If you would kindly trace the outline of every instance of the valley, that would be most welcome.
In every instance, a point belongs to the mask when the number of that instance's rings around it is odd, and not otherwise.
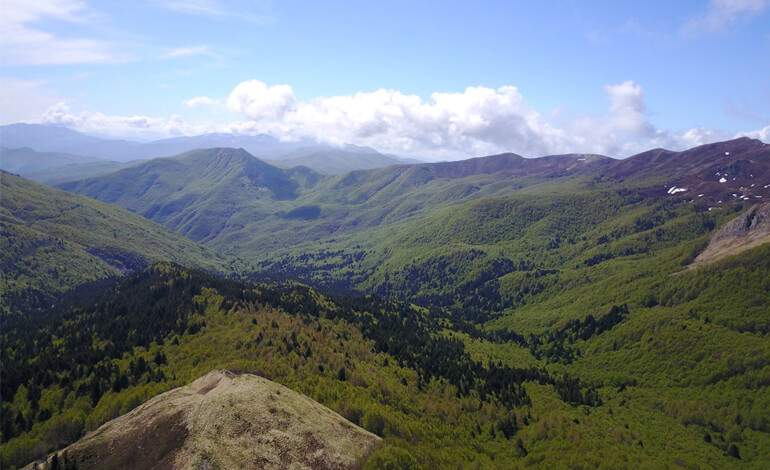
[[[127,167],[56,184],[57,190],[2,172],[3,287],[2,336],[2,464],[12,469],[55,456],[81,468],[99,451],[97,435],[128,443],[143,410],[188,391],[221,369],[228,381],[270,380],[306,397],[286,399],[288,405],[313,400],[376,442],[369,452],[351,457],[365,468],[672,468],[762,468],[770,459],[770,316],[770,251],[766,200],[770,198],[770,145],[742,137],[678,152],[655,150],[620,159],[578,153],[532,158],[503,154],[454,162],[401,164],[328,175],[306,167],[278,168],[242,148],[215,147],[134,162]],[[237,467],[238,447],[196,443],[180,438],[179,442],[158,443],[157,458]],[[221,431],[248,448],[252,434],[235,430],[270,425],[274,412],[250,406],[223,414]],[[217,436],[210,426],[173,416],[171,427]],[[316,427],[291,418],[286,426],[299,431]],[[265,459],[278,462],[270,446],[261,451]],[[308,453],[295,456],[310,467]]]

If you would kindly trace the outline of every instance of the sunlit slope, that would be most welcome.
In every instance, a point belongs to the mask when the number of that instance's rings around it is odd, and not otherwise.
[[[58,294],[80,284],[141,269],[157,261],[170,260],[209,270],[225,271],[226,264],[217,254],[162,226],[118,207],[45,186],[2,172],[0,176],[2,186],[0,210],[2,284],[3,312],[19,313],[19,309],[44,306]]]
[[[261,377],[249,374],[236,375],[227,371],[212,371],[187,385],[161,394],[127,414],[107,423],[66,449],[68,460],[83,469],[116,469],[153,468],[198,469],[207,466],[224,469],[258,468],[277,469],[296,467],[350,469],[359,468],[362,460],[372,451],[379,438],[305,396]]]

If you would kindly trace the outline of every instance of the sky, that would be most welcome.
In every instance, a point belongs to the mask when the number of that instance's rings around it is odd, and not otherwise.
[[[770,142],[770,0],[696,0],[626,2],[596,1],[400,1],[377,2],[236,0],[0,0],[0,124],[23,122],[63,125],[92,135],[143,140],[217,132],[272,135],[283,140],[314,139],[325,143],[367,145],[384,152],[430,159],[457,159],[509,151],[528,156],[568,153],[596,153],[622,158],[657,146],[676,150],[743,135]]]

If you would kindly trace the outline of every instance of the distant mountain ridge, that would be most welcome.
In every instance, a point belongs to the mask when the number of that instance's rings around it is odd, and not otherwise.
[[[404,160],[394,157],[381,154],[377,151],[362,153],[338,149],[310,149],[310,151],[304,152],[296,156],[289,154],[278,160],[265,160],[274,165],[283,168],[290,168],[300,166],[304,166],[325,174],[343,174],[350,171],[372,169],[405,164]]]
[[[770,197],[770,145],[754,139],[743,137],[736,139],[704,145],[679,152],[657,149],[645,152],[614,163],[606,169],[606,173],[620,179],[627,179],[632,182],[645,180],[664,183],[656,186],[648,184],[640,185],[648,195],[662,196],[674,194],[692,199],[698,199],[715,206],[737,200],[759,202]]]
[[[268,135],[242,135],[215,133],[193,136],[184,136],[162,139],[149,142],[138,142],[121,139],[107,139],[90,136],[61,126],[17,123],[0,127],[0,145],[9,149],[28,148],[40,152],[54,152],[78,155],[83,159],[98,159],[122,162],[172,156],[195,149],[227,147],[232,148],[242,148],[258,158],[280,162],[281,167],[306,166],[327,174],[336,174],[358,169],[374,168],[414,161],[381,154],[372,148],[349,145],[335,147],[306,139],[294,141],[282,141]]]
[[[0,147],[0,169],[13,173],[43,184],[52,185],[114,171],[134,163],[132,162],[119,162],[106,160],[98,158],[59,152],[39,152],[27,147],[11,149]]]
[[[221,249],[242,249],[247,245],[252,255],[260,256],[268,246],[285,247],[336,235],[359,233],[370,228],[391,224],[447,207],[487,197],[512,195],[531,187],[547,187],[556,192],[603,187],[637,191],[650,197],[686,197],[716,207],[747,198],[770,198],[770,147],[758,141],[740,139],[679,152],[655,151],[621,160],[595,155],[572,154],[527,158],[511,153],[451,162],[398,165],[325,177],[307,168],[280,169],[261,161],[242,149],[213,149],[192,151],[176,157],[152,160],[118,172],[60,185],[64,189],[118,205],[157,221],[195,240],[213,244]],[[711,173],[713,167],[732,174],[730,181],[720,182],[721,177]],[[744,169],[745,179],[731,169],[736,165]]]
[[[28,147],[24,147],[11,149],[4,147],[0,147],[0,169],[14,173],[28,174],[62,166],[76,164],[92,163],[102,161],[98,158],[57,152],[38,152]]]

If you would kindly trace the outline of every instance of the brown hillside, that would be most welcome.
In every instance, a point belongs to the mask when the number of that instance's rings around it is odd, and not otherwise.
[[[707,264],[730,255],[733,255],[751,248],[770,242],[770,202],[755,206],[718,230],[711,239],[707,247],[694,261],[693,266]]]
[[[66,449],[69,460],[76,460],[78,469],[243,469],[249,468],[270,469],[343,469],[356,468],[380,438],[354,425],[335,413],[307,397],[261,377],[246,374],[236,375],[226,371],[214,371],[183,387],[172,390],[156,397],[125,415],[109,422]]]

